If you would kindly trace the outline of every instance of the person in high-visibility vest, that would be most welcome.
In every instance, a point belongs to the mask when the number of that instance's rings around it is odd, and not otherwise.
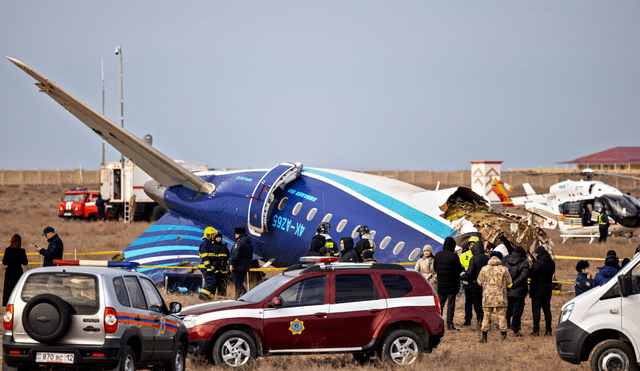
[[[200,289],[199,299],[204,300],[209,300],[215,292],[216,284],[216,277],[214,271],[214,266],[212,263],[212,257],[215,255],[214,250],[213,241],[216,230],[212,227],[206,227],[202,238],[203,242],[199,245],[199,255],[201,259],[201,263],[198,267],[204,279],[204,286]]]
[[[472,307],[471,293],[469,287],[469,283],[466,277],[466,272],[469,267],[469,262],[473,255],[471,248],[476,242],[480,241],[479,237],[471,235],[467,242],[467,246],[463,250],[459,258],[465,272],[462,278],[461,283],[461,294],[465,296],[465,313],[463,326],[471,326],[472,316]]]
[[[603,208],[603,209],[598,218],[599,230],[599,242],[606,242],[607,235],[610,222],[609,224],[609,219],[606,208]]]

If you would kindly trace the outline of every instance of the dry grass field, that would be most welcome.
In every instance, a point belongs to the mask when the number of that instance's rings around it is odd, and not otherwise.
[[[0,246],[8,246],[13,233],[19,233],[23,239],[23,246],[29,254],[35,252],[34,243],[46,248],[46,239],[41,236],[43,228],[49,225],[55,228],[64,242],[66,253],[80,253],[106,251],[120,251],[152,225],[148,222],[137,222],[126,225],[120,222],[107,222],[65,221],[57,217],[57,206],[66,188],[39,186],[24,187],[0,187]],[[555,337],[541,337],[525,336],[521,338],[510,337],[505,343],[499,340],[499,330],[493,329],[489,335],[489,344],[478,344],[479,334],[468,328],[462,328],[464,298],[458,297],[455,322],[460,331],[446,333],[440,346],[430,354],[424,355],[419,363],[405,368],[409,370],[540,370],[558,369],[569,370],[587,370],[586,363],[577,366],[562,362],[556,353]],[[326,370],[339,369],[350,370],[397,369],[395,367],[377,362],[362,366],[355,362],[350,354],[340,354],[327,356],[284,356],[259,358],[251,368],[265,371],[278,370]],[[555,243],[554,253],[559,256],[569,256],[603,258],[607,250],[615,249],[620,257],[631,257],[640,239],[634,238],[632,245],[622,238],[612,239],[604,245],[593,244],[583,241],[569,241],[562,245],[557,231],[552,231],[551,235]],[[576,260],[557,260],[556,278],[561,281],[573,281],[576,275],[574,268]],[[555,295],[552,300],[553,325],[555,329],[561,306],[573,296],[573,286],[565,284],[566,293]],[[186,369],[197,371],[219,369],[203,360],[189,356]],[[185,306],[199,302],[196,296],[165,294],[165,301],[181,301]],[[532,326],[532,320],[530,302],[527,298],[523,320],[523,333],[528,334]],[[591,260],[592,272],[597,273],[596,267],[603,265],[601,261]],[[84,259],[110,259],[111,255],[82,257]],[[29,256],[30,262],[40,262],[39,256]],[[28,269],[35,268],[38,264],[31,264]]]

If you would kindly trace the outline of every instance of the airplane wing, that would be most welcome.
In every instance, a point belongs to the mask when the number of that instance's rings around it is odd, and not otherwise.
[[[212,193],[215,188],[212,184],[195,175],[190,171],[155,149],[134,135],[127,131],[59,87],[21,62],[9,57],[5,57],[39,82],[35,84],[42,92],[46,93],[116,149],[122,153],[150,176],[164,186],[169,187],[177,185],[181,185],[198,192]]]

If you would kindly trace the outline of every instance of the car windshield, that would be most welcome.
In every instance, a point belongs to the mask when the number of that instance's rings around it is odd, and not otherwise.
[[[93,314],[97,313],[99,306],[98,280],[96,276],[79,273],[53,273],[47,272],[43,273],[32,274],[28,277],[23,287],[21,294],[21,299],[25,302],[40,294],[52,294],[58,296],[67,302],[73,309],[73,313],[85,315]]]
[[[84,194],[65,194],[63,201],[64,202],[82,202],[84,199]]]
[[[294,278],[294,277],[282,275],[277,275],[262,283],[239,298],[238,300],[252,303],[256,303],[261,301],[288,282]]]

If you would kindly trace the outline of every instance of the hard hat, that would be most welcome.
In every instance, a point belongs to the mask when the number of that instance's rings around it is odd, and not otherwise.
[[[329,223],[327,222],[323,222],[318,225],[317,230],[318,233],[328,233],[328,232],[331,227]]]
[[[203,238],[210,239],[212,239],[214,234],[217,232],[214,227],[206,227],[204,231],[204,233]]]
[[[366,234],[370,233],[370,231],[367,225],[361,225],[357,230],[360,235]]]
[[[480,240],[479,237],[475,236],[471,236],[468,241],[468,244],[472,244],[479,241]]]

